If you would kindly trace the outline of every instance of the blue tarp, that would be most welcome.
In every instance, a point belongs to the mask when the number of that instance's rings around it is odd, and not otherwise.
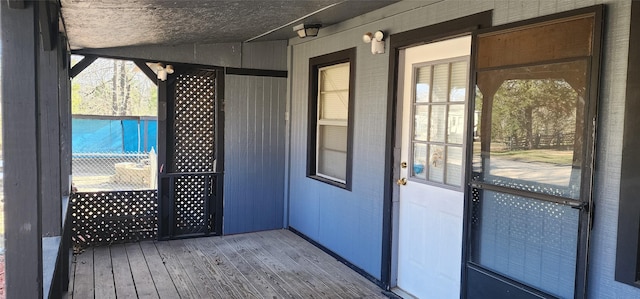
[[[149,152],[151,148],[157,149],[157,121],[146,119],[101,119],[79,118],[72,118],[72,149],[73,153],[120,153],[143,152]]]

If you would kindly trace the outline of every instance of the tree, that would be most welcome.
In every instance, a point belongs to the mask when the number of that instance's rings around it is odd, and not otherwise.
[[[127,61],[100,58],[72,80],[72,114],[99,115],[110,115],[123,116],[127,115],[148,116],[155,116],[157,112],[157,91],[155,86],[139,69],[134,63]]]
[[[565,81],[561,79],[513,79],[504,81],[494,96],[492,116],[492,140],[508,140],[516,146],[528,149],[539,148],[540,136],[560,136],[564,134],[572,134],[575,128],[576,114],[576,105],[578,98],[577,92]]]

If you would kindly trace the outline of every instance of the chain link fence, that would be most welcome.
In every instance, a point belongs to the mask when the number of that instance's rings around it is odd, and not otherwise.
[[[72,153],[72,167],[73,183],[78,192],[124,191],[157,189],[157,155],[153,149],[149,152],[121,153]]]

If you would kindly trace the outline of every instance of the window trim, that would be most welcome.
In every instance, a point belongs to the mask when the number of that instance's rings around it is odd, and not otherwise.
[[[640,95],[640,86],[637,82],[640,78],[640,70],[633,67],[628,67],[627,77],[623,137],[619,203],[617,226],[617,239],[615,273],[615,280],[640,289],[640,201],[636,198],[640,189],[636,181],[640,175],[640,156],[637,155],[637,151],[640,146],[640,137],[637,133],[640,129],[640,123],[637,119],[637,115],[640,110],[640,104],[637,100]],[[631,14],[629,44],[628,66],[633,66],[640,64],[640,16],[640,2],[632,1]]]
[[[352,183],[353,137],[355,98],[356,53],[356,47],[343,50],[315,57],[309,59],[308,107],[307,158],[307,166],[306,177],[313,179],[350,191],[352,187]],[[317,172],[317,137],[318,115],[319,69],[325,67],[339,64],[349,62],[349,98],[347,128],[347,144],[345,182],[335,180]]]

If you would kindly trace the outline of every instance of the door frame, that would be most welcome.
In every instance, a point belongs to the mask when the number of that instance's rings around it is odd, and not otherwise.
[[[398,206],[399,190],[394,182],[399,178],[399,173],[401,134],[402,126],[396,122],[401,121],[401,110],[402,100],[398,98],[398,78],[399,56],[402,49],[465,35],[472,34],[472,47],[475,40],[475,34],[477,30],[491,27],[493,12],[489,10],[468,16],[396,34],[389,36],[390,44],[388,83],[388,94],[386,122],[385,157],[385,168],[383,216],[381,280],[384,289],[389,290],[397,285],[398,223]],[[462,261],[466,261],[464,248],[465,244],[463,239],[463,252]],[[473,55],[471,56],[470,66],[474,64]],[[463,182],[466,186],[468,179],[466,175]],[[470,76],[470,82],[475,82],[474,78]],[[467,234],[463,227],[463,237]],[[461,264],[461,271],[463,271],[463,264]]]

